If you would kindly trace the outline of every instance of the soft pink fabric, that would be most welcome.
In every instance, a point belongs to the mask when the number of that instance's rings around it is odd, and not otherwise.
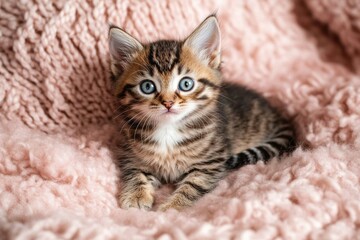
[[[119,1],[58,1],[38,0],[34,1],[1,1],[0,10],[0,239],[131,239],[187,239],[357,239],[360,235],[360,109],[359,40],[359,24],[360,14],[358,1],[314,0],[282,0],[248,1],[243,0]],[[301,145],[294,154],[279,161],[275,159],[266,166],[261,163],[238,170],[222,181],[217,189],[203,198],[193,207],[183,212],[143,212],[135,209],[126,211],[117,206],[117,171],[109,147],[113,141],[112,135],[114,127],[111,122],[114,110],[108,78],[107,34],[109,22],[119,25],[143,41],[149,41],[161,38],[183,38],[206,16],[214,11],[218,12],[223,38],[223,70],[225,79],[241,83],[261,92],[295,121]],[[157,192],[157,204],[167,196],[171,189],[164,187]]]

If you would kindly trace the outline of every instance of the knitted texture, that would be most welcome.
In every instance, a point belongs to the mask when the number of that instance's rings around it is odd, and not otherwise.
[[[172,239],[356,239],[360,234],[360,161],[360,119],[359,30],[360,11],[356,1],[266,0],[261,1],[231,0],[212,1],[204,0],[115,1],[101,0],[76,1],[64,0],[12,0],[0,2],[0,238],[9,239],[94,239]],[[202,198],[192,207],[183,212],[170,211],[165,213],[120,209],[117,204],[118,173],[109,147],[114,138],[114,109],[108,70],[109,62],[107,43],[108,27],[110,23],[120,26],[144,42],[165,38],[183,38],[208,15],[217,11],[222,34],[224,80],[240,83],[261,92],[276,106],[293,119],[302,146],[294,154],[279,161],[275,158],[267,165],[260,163],[242,168],[223,180],[215,190]],[[167,186],[156,192],[156,206],[166,198],[172,189]]]
[[[311,10],[316,18],[317,19],[328,26],[332,31],[336,33],[343,44],[348,54],[352,57],[353,65],[354,68],[359,74],[360,70],[360,6],[360,1],[352,0],[343,1],[329,0],[322,0],[318,1],[306,0],[306,3]]]

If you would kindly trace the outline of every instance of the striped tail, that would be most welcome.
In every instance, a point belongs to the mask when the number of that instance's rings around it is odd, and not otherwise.
[[[237,169],[245,165],[254,164],[260,161],[264,161],[266,164],[269,159],[274,157],[279,156],[287,152],[292,152],[295,148],[295,135],[293,129],[290,124],[282,124],[279,128],[275,130],[271,137],[267,140],[260,144],[251,148],[249,148],[237,154],[232,156],[226,160],[225,165],[228,170]]]

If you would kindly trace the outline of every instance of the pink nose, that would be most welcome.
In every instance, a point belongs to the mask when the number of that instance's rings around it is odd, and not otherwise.
[[[169,110],[174,104],[174,102],[172,101],[162,101],[162,104]]]

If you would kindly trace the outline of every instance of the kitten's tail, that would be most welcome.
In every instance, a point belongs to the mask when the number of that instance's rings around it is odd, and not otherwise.
[[[232,156],[226,160],[225,165],[228,170],[237,169],[245,165],[254,164],[262,159],[265,163],[270,159],[277,156],[281,156],[282,154],[291,152],[296,148],[295,139],[295,135],[294,131],[292,127],[289,123],[285,123],[278,127],[274,132],[271,137],[255,147],[249,148],[239,153]]]

